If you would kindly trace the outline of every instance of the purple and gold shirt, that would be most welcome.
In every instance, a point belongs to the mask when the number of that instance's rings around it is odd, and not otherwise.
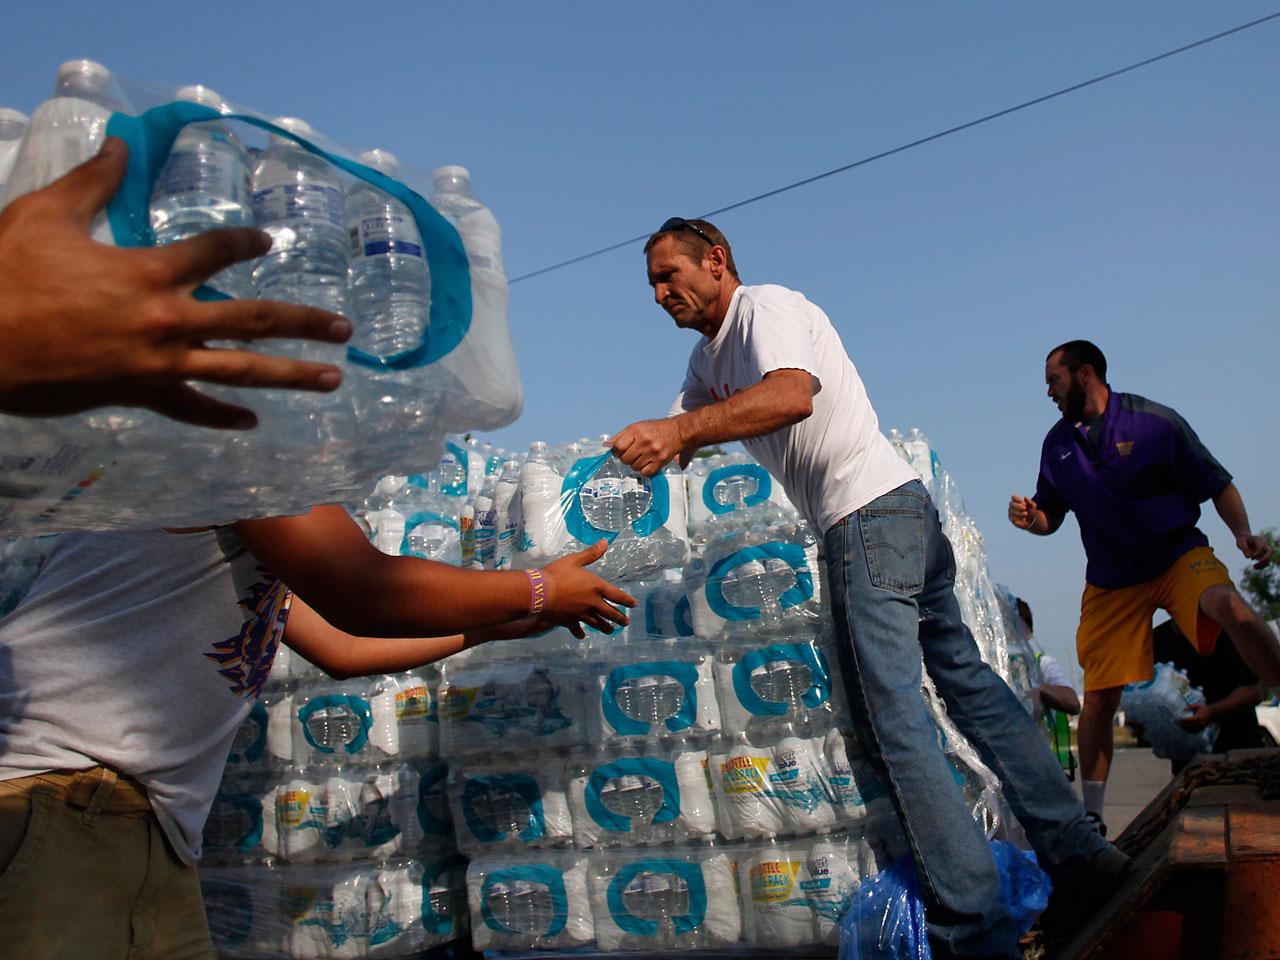
[[[1035,498],[1037,505],[1051,515],[1062,516],[1070,510],[1076,513],[1087,558],[1086,581],[1107,590],[1127,586],[1155,578],[1186,552],[1209,541],[1197,528],[1201,503],[1218,495],[1231,481],[1231,476],[1206,449],[1190,426],[1172,409],[1139,396],[1111,391],[1099,428],[1096,449],[1087,435],[1086,425],[1060,420],[1045,437]]]

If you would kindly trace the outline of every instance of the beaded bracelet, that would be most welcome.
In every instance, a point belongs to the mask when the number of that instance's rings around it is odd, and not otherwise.
[[[533,569],[524,571],[530,582],[531,588],[531,602],[529,612],[530,617],[539,614],[543,611],[546,600],[546,585],[544,575],[540,569]]]

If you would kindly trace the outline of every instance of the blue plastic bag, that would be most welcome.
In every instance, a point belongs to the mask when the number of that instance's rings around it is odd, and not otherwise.
[[[883,871],[866,878],[842,921],[839,960],[932,960],[920,888],[911,855],[902,855]],[[1000,900],[1012,916],[1020,934],[1024,934],[1047,905],[1051,884],[1032,852],[1022,850],[1002,841],[990,841],[1001,880]]]
[[[911,857],[907,854],[898,858],[885,870],[864,879],[841,924],[839,960],[932,960],[919,884]]]

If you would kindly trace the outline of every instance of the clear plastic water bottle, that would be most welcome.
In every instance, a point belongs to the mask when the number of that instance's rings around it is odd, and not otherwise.
[[[494,503],[497,485],[497,474],[489,474],[485,479],[484,484],[475,500],[474,511],[474,541],[475,545],[474,564],[482,569],[493,569],[496,556],[496,513]]]
[[[29,118],[18,110],[10,108],[0,108],[0,197],[13,168],[20,143],[29,123]]]
[[[272,236],[272,249],[258,261],[252,275],[260,297],[313,306],[340,313],[347,313],[348,246],[343,193],[337,174],[330,165],[291,140],[272,134],[270,148],[262,157],[253,175],[253,209],[255,224]],[[339,363],[347,347],[298,340],[292,349],[300,359]],[[293,118],[278,118],[276,124],[304,138],[312,133],[309,124]]]
[[[497,833],[509,838],[515,838],[523,831],[529,828],[533,820],[532,812],[528,803],[520,793],[509,787],[497,785],[476,794],[471,801],[472,812],[483,823]]]
[[[475,567],[475,504],[480,491],[472,491],[461,508],[459,522],[460,566],[465,569]]]
[[[641,774],[626,774],[611,779],[602,786],[600,793],[600,804],[609,812],[629,819],[632,833],[638,837],[644,834],[653,817],[662,806],[665,792],[661,783],[651,777]]]
[[[489,889],[486,904],[497,920],[506,928],[535,937],[545,935],[551,928],[556,909],[552,893],[545,884],[521,879],[493,883]]]
[[[356,348],[385,359],[420,346],[428,325],[430,280],[421,237],[414,216],[403,203],[370,184],[356,180],[346,197],[345,210],[350,243],[350,300],[355,316]],[[360,155],[360,162],[394,178],[399,166],[394,155],[385,150],[373,150]]]
[[[495,489],[494,499],[495,521],[495,552],[494,569],[510,569],[518,543],[518,533],[521,517],[521,504],[517,495],[521,478],[521,463],[517,460],[508,460],[499,473]]]
[[[619,461],[610,455],[601,465],[590,479],[581,487],[579,495],[582,512],[587,521],[598,530],[617,533],[625,527],[627,514],[624,499],[623,471]]]
[[[47,185],[98,153],[104,139],[110,116],[121,108],[110,97],[111,73],[105,66],[90,60],[71,60],[60,65],[53,96],[35,110],[5,186],[0,206],[6,205],[14,199]],[[90,234],[101,242],[114,243],[105,211],[98,211],[90,225]]]
[[[507,288],[501,250],[501,231],[496,220],[486,206],[477,199],[473,191],[469,171],[464,167],[453,165],[439,168],[432,174],[436,192],[430,199],[432,206],[455,226],[464,242],[473,276],[480,283],[500,285],[504,293]]]
[[[247,151],[238,136],[222,121],[188,124],[177,137],[169,157],[159,174],[151,197],[150,220],[158,245],[174,242],[217,228],[253,226],[252,175]],[[234,297],[247,298],[252,296],[251,264],[243,263],[227,268],[209,280],[212,286]],[[225,104],[217,93],[204,86],[188,86],[178,91],[177,99],[204,105],[225,113]]]

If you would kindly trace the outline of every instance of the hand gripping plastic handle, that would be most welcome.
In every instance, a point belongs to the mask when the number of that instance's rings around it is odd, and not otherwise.
[[[663,792],[662,804],[649,822],[654,825],[669,822],[680,814],[680,792],[673,762],[653,758],[625,758],[595,769],[590,778],[585,793],[585,805],[590,816],[603,829],[620,832],[630,832],[632,828],[631,818],[613,813],[604,806],[601,795],[604,787],[609,781],[628,775],[648,778],[659,783]]]
[[[639,875],[645,873],[673,874],[686,884],[689,900],[689,912],[672,918],[675,933],[687,933],[697,928],[705,920],[707,903],[706,888],[700,865],[682,860],[659,858],[645,858],[626,865],[611,881],[607,890],[606,899],[611,918],[624,933],[652,936],[657,934],[659,926],[657,921],[636,917],[627,910],[623,898],[626,887]]]
[[[108,121],[107,134],[125,140],[130,152],[125,178],[106,208],[115,243],[122,247],[152,246],[155,242],[149,219],[149,202],[156,180],[182,128],[192,122],[239,120],[292,141],[346,173],[395,197],[410,209],[422,238],[432,284],[428,321],[418,345],[392,357],[380,358],[349,347],[347,361],[378,369],[406,370],[434,363],[454,350],[468,333],[472,318],[470,270],[466,251],[455,228],[421,196],[397,180],[353,160],[333,154],[290,131],[253,114],[223,114],[209,106],[182,101],[154,107],[137,116],[115,112]],[[196,292],[197,299],[225,299],[225,295],[202,285]]]
[[[733,668],[733,687],[739,703],[755,716],[785,715],[789,704],[777,701],[767,701],[760,697],[751,686],[750,679],[753,671],[769,662],[794,661],[808,666],[811,672],[811,685],[801,697],[801,702],[812,709],[826,701],[830,694],[830,674],[825,656],[810,643],[803,642],[794,644],[778,644],[755,650],[743,656]]]

